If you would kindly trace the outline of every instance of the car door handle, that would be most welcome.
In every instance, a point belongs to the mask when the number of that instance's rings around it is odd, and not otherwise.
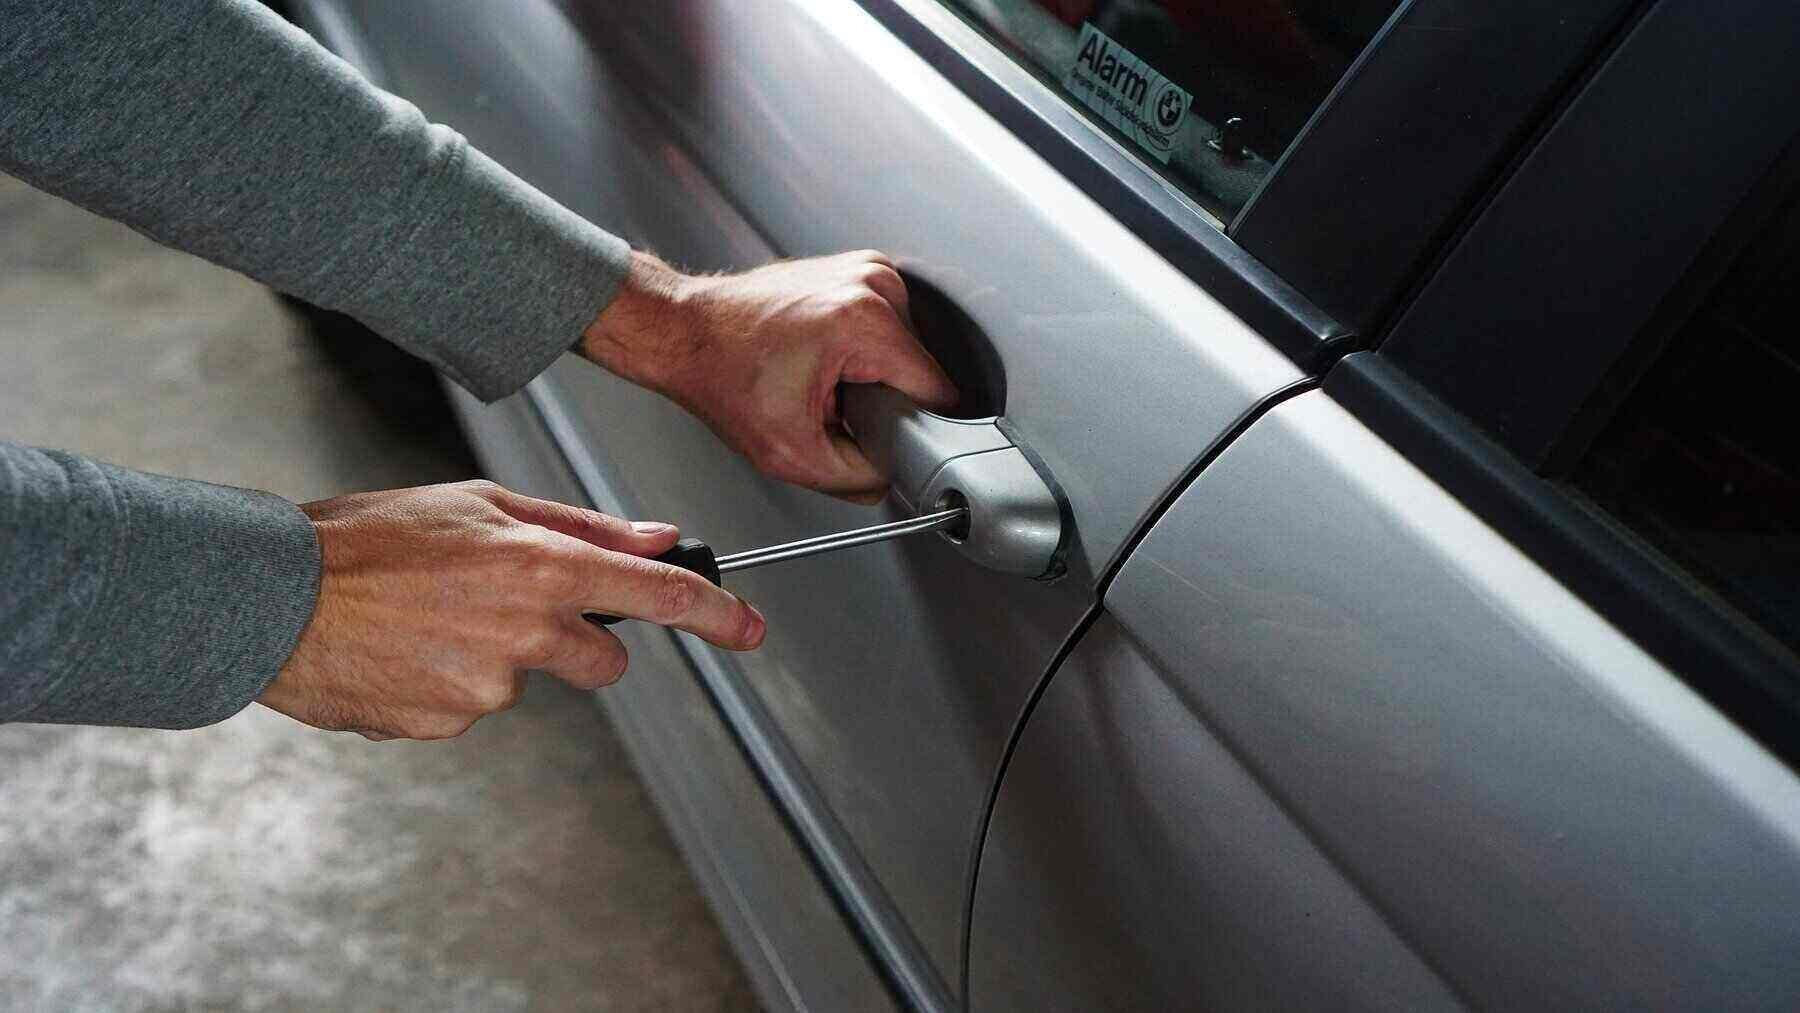
[[[1062,574],[1066,511],[1053,482],[1002,428],[999,419],[965,420],[947,418],[921,409],[902,393],[882,385],[845,385],[839,393],[844,423],[868,457],[890,481],[892,493],[915,513],[964,506],[969,510],[967,525],[939,533],[973,562],[999,572],[1036,579],[1051,579]]]

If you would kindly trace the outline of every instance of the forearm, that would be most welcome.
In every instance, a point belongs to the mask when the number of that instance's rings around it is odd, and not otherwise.
[[[186,728],[220,721],[252,702],[278,673],[312,616],[319,580],[319,549],[310,522],[296,507],[274,496],[127,471],[66,454],[0,444],[0,720]]]
[[[629,260],[627,246],[520,181],[447,128],[430,124],[415,107],[371,86],[353,70],[251,0],[49,0],[9,6],[0,43],[0,166],[34,184],[153,236],[323,306],[346,312],[439,367],[477,395],[489,400],[512,392],[570,347],[611,299]]]

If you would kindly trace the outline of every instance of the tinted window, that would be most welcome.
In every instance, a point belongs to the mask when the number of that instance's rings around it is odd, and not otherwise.
[[[1791,197],[1739,254],[1722,279],[1638,384],[1575,471],[1574,483],[1608,512],[1681,563],[1777,636],[1800,647],[1800,424],[1794,407],[1800,392],[1800,330],[1794,325],[1794,303],[1800,292],[1800,197]]]
[[[1353,60],[1398,4],[1389,0],[947,0],[1116,138],[1222,219],[1228,220],[1247,200]]]

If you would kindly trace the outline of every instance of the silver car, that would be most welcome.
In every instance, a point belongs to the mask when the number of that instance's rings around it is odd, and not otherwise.
[[[767,1006],[804,1009],[1800,1008],[1800,583],[1800,345],[1791,303],[1800,292],[1800,18],[1781,0],[1514,0],[506,0],[299,0],[291,13],[335,51],[581,214],[691,269],[739,269],[777,258],[876,246],[904,266],[923,338],[964,388],[964,418],[933,417],[878,389],[847,392],[851,428],[895,476],[885,508],[859,508],[761,478],[673,405],[571,359],[491,409],[458,395],[458,411],[493,478],[533,494],[676,522],[726,552],[967,503],[969,527],[728,577],[770,620],[764,649],[733,656],[651,626],[627,630],[635,673],[601,695]]]

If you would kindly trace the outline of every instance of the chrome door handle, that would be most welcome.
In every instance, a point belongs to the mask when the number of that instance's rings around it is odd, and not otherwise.
[[[998,419],[964,420],[946,418],[921,409],[899,392],[881,385],[847,385],[839,391],[844,422],[870,460],[889,478],[892,493],[915,513],[964,506],[970,510],[966,527],[938,533],[972,561],[994,571],[1036,579],[1051,579],[1063,573],[1064,509],[1053,483],[998,425]]]

